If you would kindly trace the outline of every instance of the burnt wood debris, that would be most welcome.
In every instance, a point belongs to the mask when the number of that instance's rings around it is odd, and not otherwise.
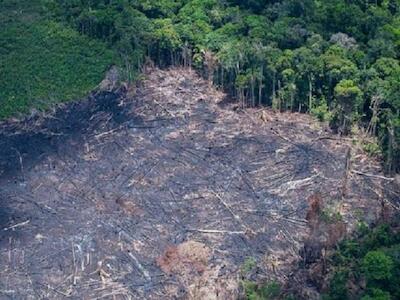
[[[6,299],[63,299],[67,297],[83,299],[173,299],[185,297],[196,299],[232,299],[239,294],[239,271],[246,259],[252,257],[258,262],[251,279],[268,278],[282,282],[290,279],[293,287],[303,279],[294,272],[300,264],[311,264],[324,253],[325,249],[352,230],[359,219],[372,222],[379,217],[383,206],[398,210],[399,189],[396,180],[384,176],[379,162],[367,157],[351,140],[334,136],[326,125],[317,123],[308,115],[293,113],[276,113],[270,110],[241,107],[228,101],[223,93],[216,90],[192,71],[180,68],[167,70],[149,69],[135,90],[125,88],[95,92],[85,100],[62,105],[48,113],[34,115],[21,121],[7,121],[0,124],[0,294]],[[319,212],[328,208],[340,212],[342,220],[319,228]]]

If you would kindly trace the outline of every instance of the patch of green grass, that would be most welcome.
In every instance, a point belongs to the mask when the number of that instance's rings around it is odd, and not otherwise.
[[[27,3],[23,1],[17,5],[17,1],[5,1],[0,16],[0,24],[2,28],[0,32],[0,120],[21,113],[26,113],[33,108],[42,110],[47,108],[53,104],[83,97],[100,82],[109,66],[116,62],[116,55],[102,43],[81,35],[76,31],[56,22],[45,20],[41,15],[39,1],[34,1]]]

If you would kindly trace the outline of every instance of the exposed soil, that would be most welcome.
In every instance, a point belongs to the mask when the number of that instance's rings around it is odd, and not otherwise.
[[[319,124],[307,115],[271,112],[266,110],[240,110],[232,104],[221,105],[225,95],[209,87],[208,83],[189,70],[175,69],[167,71],[152,70],[135,92],[97,92],[86,100],[66,105],[47,115],[37,115],[22,121],[7,121],[0,126],[0,299],[182,299],[235,299],[238,295],[241,266],[249,256],[257,260],[257,268],[249,276],[253,279],[274,279],[284,282],[301,262],[310,260],[315,252],[304,246],[317,231],[311,215],[328,208],[342,215],[341,232],[351,232],[359,219],[371,222],[381,215],[383,206],[398,207],[399,188],[394,181],[383,176],[378,162],[367,158],[351,141],[333,136],[325,125]],[[330,241],[341,238],[320,233],[314,239]],[[323,207],[313,199],[317,196],[324,202]]]

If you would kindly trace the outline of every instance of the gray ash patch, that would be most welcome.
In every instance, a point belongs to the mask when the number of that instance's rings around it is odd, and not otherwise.
[[[153,70],[134,96],[109,93],[96,94],[86,101],[69,104],[47,116],[2,124],[0,136],[0,229],[0,296],[6,299],[61,299],[68,297],[75,299],[170,299],[183,298],[204,299],[206,294],[210,299],[231,299],[238,295],[238,275],[245,260],[251,256],[258,262],[257,271],[252,277],[285,280],[302,258],[300,252],[311,231],[305,218],[309,207],[308,198],[318,192],[328,204],[340,211],[350,228],[357,220],[352,211],[355,206],[361,215],[373,220],[379,212],[381,193],[390,200],[395,198],[396,189],[391,181],[357,175],[346,170],[346,152],[352,143],[337,139],[310,118],[299,114],[280,114],[269,111],[233,111],[228,104],[220,106],[223,94],[208,87],[208,83],[188,70],[174,69],[167,71]],[[351,166],[360,171],[366,168],[370,174],[379,174],[379,164],[368,160],[359,166],[355,159]],[[342,181],[347,173],[348,181]]]

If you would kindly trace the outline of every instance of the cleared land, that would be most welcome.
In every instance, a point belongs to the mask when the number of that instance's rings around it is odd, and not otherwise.
[[[313,255],[351,229],[358,220],[372,221],[382,213],[382,207],[395,208],[399,190],[394,180],[382,176],[378,163],[369,159],[349,141],[333,136],[328,129],[303,114],[279,114],[269,111],[241,110],[226,101],[223,94],[213,89],[193,72],[180,68],[166,71],[151,70],[135,92],[98,92],[84,101],[67,104],[46,116],[38,115],[23,121],[11,121],[0,124],[0,296],[6,299],[71,298],[92,299],[165,299],[181,298],[204,299],[232,299],[237,295],[240,270],[247,257],[253,257],[258,263],[252,279],[267,278],[285,281],[297,267],[299,262],[313,263]],[[316,200],[323,202],[323,211],[340,213],[342,218],[318,231],[312,207]],[[309,249],[310,241],[314,241],[317,249]],[[295,275],[290,283],[294,286],[297,280]]]

